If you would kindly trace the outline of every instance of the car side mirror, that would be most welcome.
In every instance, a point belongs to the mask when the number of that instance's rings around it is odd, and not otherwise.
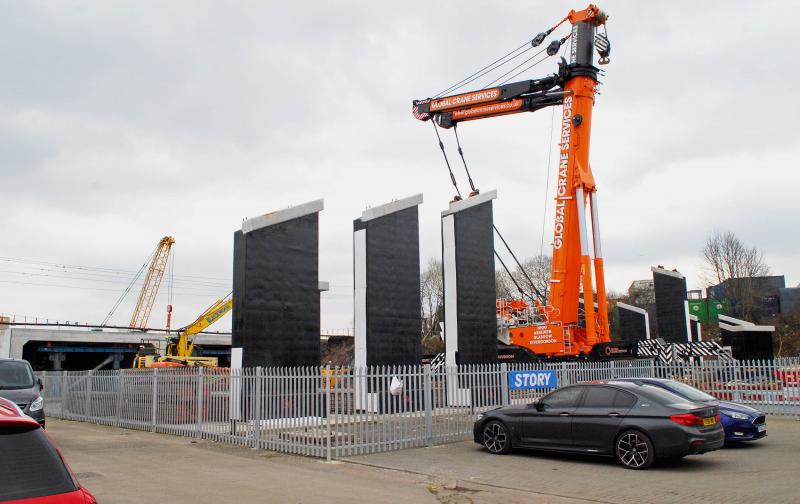
[[[541,412],[545,410],[546,408],[546,404],[541,402],[536,402],[538,403],[534,403],[533,406],[536,410],[537,411]]]
[[[37,378],[37,383],[39,387],[40,390],[43,390],[44,388],[43,383],[41,379],[42,378]]]

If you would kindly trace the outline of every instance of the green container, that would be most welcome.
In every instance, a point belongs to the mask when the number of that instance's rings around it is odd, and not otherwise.
[[[713,299],[709,299],[696,299],[688,300],[689,311],[690,315],[694,315],[698,317],[701,323],[706,324],[718,324],[718,315],[728,313],[729,309],[729,303],[725,300],[721,301]]]
[[[698,317],[701,323],[705,324],[709,324],[709,315],[707,299],[696,299],[688,301],[689,313],[690,315],[694,315]]]

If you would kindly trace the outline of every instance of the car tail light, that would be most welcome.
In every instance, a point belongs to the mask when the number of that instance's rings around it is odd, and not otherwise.
[[[703,419],[691,413],[687,413],[685,414],[679,414],[670,416],[670,420],[681,425],[688,426],[703,426]]]

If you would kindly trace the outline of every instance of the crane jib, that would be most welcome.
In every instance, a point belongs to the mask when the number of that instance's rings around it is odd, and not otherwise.
[[[488,104],[464,109],[454,110],[452,113],[452,120],[464,119],[513,111],[521,109],[524,101],[520,99],[514,99],[509,101],[492,103]]]
[[[493,89],[482,90],[441,98],[442,99],[431,100],[429,107],[430,112],[434,112],[453,109],[497,100],[501,94],[500,88],[491,88]]]

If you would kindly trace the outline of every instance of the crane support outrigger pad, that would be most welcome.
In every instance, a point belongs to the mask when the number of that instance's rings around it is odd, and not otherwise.
[[[525,62],[546,51],[548,56],[555,56],[567,38],[570,42],[567,60],[562,57],[556,73],[539,79],[507,83],[467,92],[413,101],[412,110],[414,117],[423,121],[432,120],[442,128],[452,128],[461,122],[537,110],[551,106],[562,105],[561,135],[559,140],[558,177],[552,251],[553,262],[547,303],[526,307],[530,312],[525,324],[511,325],[512,342],[546,357],[607,356],[618,352],[611,347],[596,187],[589,160],[589,152],[592,118],[599,69],[594,66],[595,39],[599,40],[597,50],[603,64],[608,61],[610,46],[605,30],[607,14],[591,3],[586,9],[570,12],[566,17],[531,41],[531,46],[537,47],[564,22],[572,25],[569,34],[552,42]],[[480,71],[446,90],[451,93],[484,74]],[[602,34],[595,33],[600,25],[605,29]]]

